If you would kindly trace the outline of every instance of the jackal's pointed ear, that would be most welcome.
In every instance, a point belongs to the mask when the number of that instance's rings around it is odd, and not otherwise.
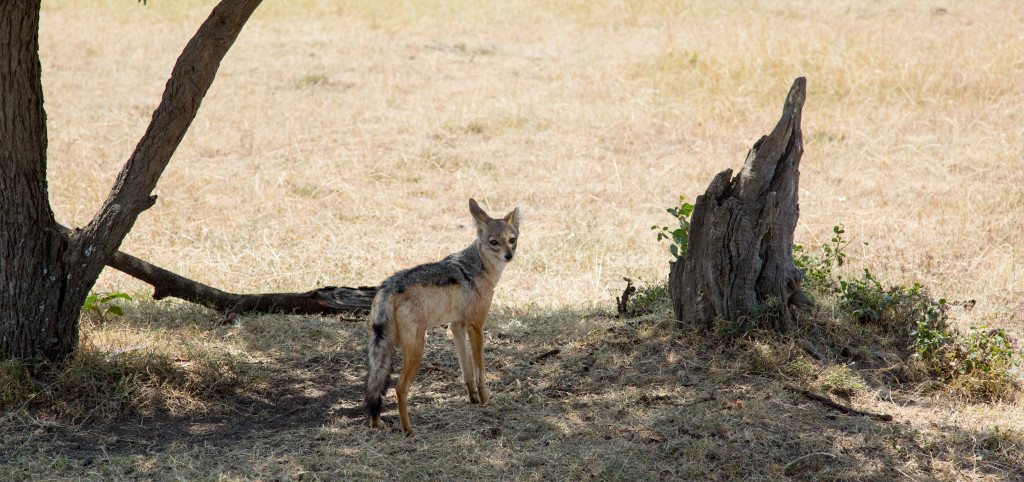
[[[506,215],[503,219],[517,229],[519,229],[520,222],[521,216],[521,210],[517,207],[515,209]]]
[[[478,229],[478,232],[484,230],[488,221],[491,219],[488,214],[484,211],[474,199],[470,198],[469,201],[469,208]]]

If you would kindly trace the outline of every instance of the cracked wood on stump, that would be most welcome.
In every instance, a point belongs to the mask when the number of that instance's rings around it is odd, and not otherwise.
[[[793,308],[811,306],[801,290],[802,273],[795,267],[792,256],[793,236],[799,214],[798,196],[799,164],[803,149],[800,121],[806,90],[806,80],[802,77],[795,80],[786,99],[781,117],[773,131],[756,142],[748,154],[743,169],[733,178],[731,169],[724,170],[714,178],[704,194],[697,197],[692,215],[688,248],[683,257],[671,265],[669,288],[676,319],[685,325],[711,327],[715,319],[734,320],[749,315],[759,305],[775,303],[778,317],[776,329],[786,332],[793,328],[796,318]]]

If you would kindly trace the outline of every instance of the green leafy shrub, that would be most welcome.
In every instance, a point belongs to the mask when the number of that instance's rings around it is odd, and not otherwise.
[[[930,375],[948,384],[952,391],[965,398],[989,400],[1009,397],[1018,387],[1019,382],[1012,373],[1020,364],[1020,356],[1015,351],[1004,330],[978,328],[966,334],[954,330],[940,331],[922,325],[916,332],[914,357],[921,361]]]
[[[651,229],[657,231],[657,241],[670,240],[669,250],[670,254],[676,259],[682,258],[685,254],[688,244],[690,221],[690,217],[693,211],[694,206],[686,201],[684,196],[679,196],[679,206],[667,208],[667,212],[677,219],[678,226],[674,227],[652,225]]]
[[[839,279],[835,289],[839,300],[839,305],[856,319],[863,322],[876,322],[880,320],[885,312],[895,306],[903,291],[903,287],[897,286],[887,289],[883,288],[878,279],[865,268],[861,278],[845,279]]]
[[[120,305],[113,303],[117,300],[133,301],[132,297],[125,293],[115,292],[117,293],[99,294],[91,294],[86,297],[81,310],[88,316],[100,323],[105,323],[107,320],[107,316],[123,316],[123,309]]]
[[[891,332],[909,336],[919,319],[923,319],[928,325],[945,331],[945,299],[932,299],[917,282],[910,286],[897,285],[885,287],[875,275],[865,268],[859,277],[846,277],[841,272],[847,257],[845,250],[851,243],[844,238],[845,230],[842,225],[833,226],[833,236],[829,243],[820,245],[821,255],[808,252],[803,246],[794,245],[794,262],[803,272],[811,288],[835,297],[837,305],[855,321],[888,327]]]
[[[820,246],[822,255],[816,255],[810,252],[803,246],[799,244],[794,244],[793,251],[794,262],[797,268],[804,272],[805,280],[816,286],[832,289],[837,283],[838,271],[844,264],[847,256],[845,249],[849,244],[842,236],[845,232],[843,225],[833,226],[833,236],[829,242]]]
[[[846,230],[840,225],[834,227],[831,242],[821,245],[821,255],[811,253],[801,246],[794,246],[794,261],[804,273],[809,286],[828,296],[833,296],[837,307],[852,320],[878,330],[897,341],[906,353],[921,363],[928,375],[945,383],[960,395],[970,399],[993,399],[1006,396],[1017,389],[1018,382],[1012,372],[1020,365],[1020,359],[1003,330],[977,329],[965,334],[947,327],[947,303],[945,299],[932,297],[920,284],[884,286],[878,278],[865,268],[859,277],[845,277],[839,270],[846,262],[845,248],[851,244],[842,237]]]

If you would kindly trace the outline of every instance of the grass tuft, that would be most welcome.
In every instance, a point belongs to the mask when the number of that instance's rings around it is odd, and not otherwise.
[[[212,402],[216,403],[236,393],[244,386],[251,388],[260,384],[259,372],[240,356],[190,345],[181,346],[173,353],[140,347],[121,350],[101,350],[85,339],[78,350],[64,362],[33,362],[7,361],[0,365],[0,380],[6,388],[0,392],[0,411],[28,410],[70,423],[79,423],[88,419],[108,420],[131,412],[150,414],[159,412],[178,413]]]

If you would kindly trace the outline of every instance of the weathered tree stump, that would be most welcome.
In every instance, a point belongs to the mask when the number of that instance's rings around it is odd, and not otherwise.
[[[724,170],[714,178],[704,194],[697,197],[692,215],[688,248],[683,258],[672,264],[669,280],[669,288],[676,319],[685,325],[711,327],[716,319],[734,320],[751,315],[759,305],[773,304],[778,331],[791,331],[796,321],[795,307],[808,307],[812,305],[801,291],[802,274],[795,266],[792,255],[793,237],[799,214],[798,195],[799,163],[803,150],[800,122],[806,91],[806,80],[802,77],[795,80],[786,99],[781,117],[773,131],[756,142],[748,153],[743,169],[733,178],[731,169]]]

